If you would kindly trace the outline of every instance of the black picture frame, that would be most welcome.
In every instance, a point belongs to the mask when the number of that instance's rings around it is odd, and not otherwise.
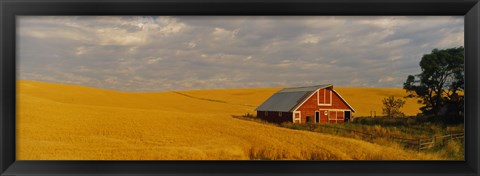
[[[0,82],[0,175],[125,175],[338,175],[451,175],[478,176],[480,167],[479,160],[479,103],[479,57],[480,5],[478,0],[298,0],[206,0],[200,1],[192,0],[51,0],[0,0],[0,10],[1,16],[0,25],[1,41],[0,52],[1,56],[0,65],[1,70]],[[466,71],[465,110],[465,161],[15,161],[15,119],[16,75],[15,56],[16,32],[15,17],[20,15],[459,15],[465,17],[465,67]]]

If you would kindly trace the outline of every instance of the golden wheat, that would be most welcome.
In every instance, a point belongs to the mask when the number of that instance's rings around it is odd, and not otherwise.
[[[400,110],[408,116],[414,116],[421,112],[419,109],[422,105],[418,103],[417,104],[418,98],[405,98],[408,95],[404,89],[398,88],[347,88],[335,87],[334,89],[341,94],[341,96],[345,98],[348,103],[354,107],[356,111],[354,116],[371,116],[370,111],[375,111],[377,116],[382,116],[382,106],[383,108],[382,100],[389,96],[393,96],[396,98],[404,98],[406,102],[406,103]]]
[[[22,160],[199,160],[268,159],[362,160],[443,159],[437,155],[416,153],[395,147],[382,146],[359,140],[305,131],[298,131],[234,118],[230,116],[253,112],[255,107],[279,89],[239,89],[146,93],[134,93],[114,91],[78,86],[28,81],[17,81],[17,159]],[[350,95],[346,92],[344,98]]]

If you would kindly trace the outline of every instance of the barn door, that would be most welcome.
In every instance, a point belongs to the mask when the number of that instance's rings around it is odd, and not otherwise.
[[[350,111],[345,111],[345,122],[349,122],[351,117],[351,115]]]
[[[293,123],[300,124],[301,122],[301,115],[299,111],[295,111],[297,112],[294,112],[293,121]]]

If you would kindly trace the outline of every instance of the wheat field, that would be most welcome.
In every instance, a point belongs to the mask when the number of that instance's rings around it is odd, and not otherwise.
[[[414,98],[403,98],[408,95],[404,89],[398,88],[339,88],[333,87],[344,98],[345,98],[348,103],[353,106],[356,111],[354,114],[356,117],[365,116],[370,116],[370,111],[375,111],[377,116],[382,116],[382,100],[389,96],[393,96],[397,99],[402,97],[406,102],[405,104],[400,110],[408,116],[414,116],[422,112],[418,109],[422,106],[416,102],[420,99]]]
[[[80,86],[22,80],[17,82],[17,151],[16,156],[18,160],[244,160],[259,159],[272,160],[276,159],[289,160],[430,160],[443,159],[439,156],[404,150],[400,147],[378,145],[359,140],[330,135],[283,128],[272,125],[232,118],[232,115],[242,115],[246,113],[253,113],[255,108],[280,88],[225,89],[213,90],[174,91],[153,93],[138,93],[114,91]],[[357,111],[356,115],[368,115],[372,108],[377,110],[377,115],[381,110],[381,99],[388,95],[403,95],[401,89],[369,89],[369,94],[363,93],[368,89],[360,88],[335,88]],[[408,114],[416,114],[419,105],[408,102],[404,111]]]

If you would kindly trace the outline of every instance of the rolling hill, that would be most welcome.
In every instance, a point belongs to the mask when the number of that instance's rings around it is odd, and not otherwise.
[[[226,89],[159,92],[155,93],[141,93],[123,92],[80,86],[22,80],[17,82],[17,160],[199,160],[291,159],[338,160],[369,160],[442,159],[437,156],[404,150],[400,148],[382,146],[359,140],[324,134],[280,128],[272,125],[232,118],[232,115],[241,115],[254,112],[255,108],[280,88]],[[371,108],[381,113],[381,99],[388,95],[403,96],[404,92],[400,89],[372,89],[366,93],[364,88],[335,88],[357,111],[356,116],[369,115]],[[416,114],[418,105],[408,101],[405,112],[409,114]]]

